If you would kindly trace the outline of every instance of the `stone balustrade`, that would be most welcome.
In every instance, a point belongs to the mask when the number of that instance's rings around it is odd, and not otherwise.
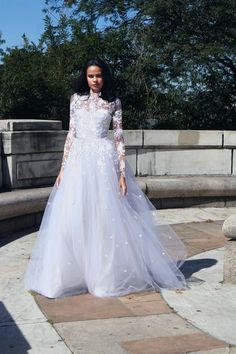
[[[136,175],[137,176],[236,176],[236,131],[165,130],[125,130],[124,135],[127,159]],[[0,189],[7,190],[29,187],[48,186],[53,184],[60,168],[64,144],[67,132],[62,130],[60,121],[44,120],[26,120],[0,120]],[[109,136],[113,138],[113,131],[109,131]]]

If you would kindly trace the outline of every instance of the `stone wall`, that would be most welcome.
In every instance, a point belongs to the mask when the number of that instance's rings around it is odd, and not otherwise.
[[[185,130],[145,130],[141,131],[125,131],[125,137],[126,145],[129,149],[127,155],[133,169],[138,176],[163,176],[170,175],[174,176],[183,175],[227,175],[236,174],[236,165],[235,161],[236,153],[236,131],[207,131]]]
[[[1,161],[2,165],[2,189],[11,189],[38,186],[49,185],[53,183],[60,167],[63,147],[66,135],[66,131],[61,130],[62,125],[60,121],[32,120],[0,120],[0,127],[2,142],[2,157]]]
[[[205,175],[210,176],[216,175],[225,176],[236,175],[236,131],[208,131],[186,130],[124,130],[127,160],[137,176],[158,176]],[[67,131],[61,130],[61,121],[29,120],[0,120],[0,189],[15,189],[28,187],[52,185],[59,171]],[[109,137],[113,139],[113,131],[109,131]]]

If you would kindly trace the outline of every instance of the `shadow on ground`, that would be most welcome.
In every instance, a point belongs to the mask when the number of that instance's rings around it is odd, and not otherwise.
[[[217,260],[215,259],[209,258],[206,258],[202,259],[186,260],[185,262],[181,267],[180,269],[181,271],[184,275],[187,280],[191,278],[193,275],[195,273],[203,269],[209,268],[213,266],[217,263]]]
[[[33,228],[29,228],[13,233],[8,235],[0,236],[0,247],[2,247],[16,240],[29,234],[37,231],[38,229],[38,227],[31,227]]]
[[[3,302],[0,302],[0,352],[3,354],[28,354],[31,347],[29,343],[25,338],[23,334],[8,311]]]

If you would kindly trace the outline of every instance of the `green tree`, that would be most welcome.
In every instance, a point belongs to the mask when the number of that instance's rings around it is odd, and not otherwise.
[[[71,73],[70,60],[70,48],[64,39],[59,38],[58,32],[54,33],[50,20],[47,16],[45,19],[45,31],[38,45],[34,43],[30,43],[26,36],[23,35],[24,44],[23,48],[8,48],[4,54],[1,73],[0,92],[0,104],[2,116],[6,118],[29,118],[52,119],[60,119],[64,122],[68,116],[68,110],[70,91],[70,77]],[[59,24],[60,30],[63,30],[63,25]]]
[[[123,100],[124,127],[129,129],[140,128],[151,128],[232,129],[236,128],[236,95],[235,91],[236,67],[236,1],[230,0],[226,3],[222,0],[151,0],[147,2],[140,0],[110,0],[70,0],[46,0],[45,19],[45,30],[38,44],[30,43],[24,35],[24,47],[9,49],[3,53],[3,62],[1,66],[0,101],[0,109],[6,117],[25,117],[61,119],[66,128],[68,123],[68,108],[72,82],[87,59],[98,56],[106,60],[112,68],[119,97]]]
[[[127,91],[122,94],[126,96],[125,105],[131,113],[135,114],[142,126],[148,125],[152,116],[158,119],[157,127],[165,126],[187,128],[232,128],[235,118],[236,40],[236,3],[232,0],[226,2],[222,0],[152,0],[147,2],[138,0],[128,1],[85,0],[63,1],[47,0],[53,11],[60,13],[69,8],[72,15],[82,25],[86,19],[91,23],[90,27],[99,32],[99,24],[103,23],[103,31],[107,33],[111,31],[117,35],[122,32],[129,34],[130,60],[130,65],[125,66],[125,72],[120,72],[121,77],[128,81],[130,85],[126,85]],[[136,97],[141,95],[142,102],[142,109]],[[129,105],[129,92],[133,96]],[[135,92],[138,85],[139,90]]]
[[[2,33],[0,31],[0,57],[1,57],[4,51],[3,50],[1,47],[2,45],[3,43],[4,45],[5,41],[2,37]]]

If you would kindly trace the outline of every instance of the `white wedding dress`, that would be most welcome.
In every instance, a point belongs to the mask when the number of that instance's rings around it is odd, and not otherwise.
[[[67,135],[62,162],[64,173],[58,187],[54,184],[50,194],[25,275],[25,289],[34,291],[50,298],[55,298],[88,292],[97,296],[118,296],[139,291],[186,288],[185,278],[179,268],[187,257],[186,248],[170,226],[154,220],[153,212],[155,208],[140,188],[129,164],[125,158],[125,148],[123,136],[121,103],[118,98],[113,102],[104,101],[99,94],[90,90],[90,95],[82,96],[75,94],[71,97],[69,130]],[[125,175],[128,190],[128,194],[124,196],[118,184],[120,174]],[[113,125],[114,141],[107,136],[111,120]]]

